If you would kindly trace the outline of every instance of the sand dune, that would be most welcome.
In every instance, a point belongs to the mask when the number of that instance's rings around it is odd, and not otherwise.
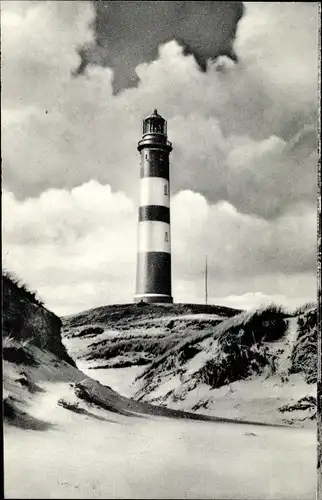
[[[37,421],[49,424],[47,430],[25,430],[14,418],[6,422],[4,427],[5,479],[5,498],[200,498],[295,499],[310,500],[315,498],[315,456],[316,438],[314,430],[252,425],[189,419],[187,415],[130,400],[97,383],[78,370],[45,351],[29,346],[29,351],[39,366],[22,366],[4,361],[5,397],[17,408]],[[23,371],[24,378],[38,387],[31,393],[27,385],[17,381]]]

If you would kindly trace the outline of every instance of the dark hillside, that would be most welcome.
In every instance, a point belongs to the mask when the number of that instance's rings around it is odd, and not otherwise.
[[[268,306],[267,308],[259,309],[252,312],[242,313],[221,322],[213,328],[197,334],[189,334],[182,341],[171,347],[161,356],[154,360],[151,365],[138,377],[144,379],[145,383],[139,392],[138,397],[154,390],[157,381],[171,373],[181,375],[185,372],[186,366],[189,361],[200,353],[208,351],[211,355],[189,378],[190,387],[195,387],[197,383],[205,383],[212,388],[217,388],[235,381],[246,379],[253,374],[262,372],[264,367],[269,366],[274,372],[274,363],[268,353],[267,345],[283,338],[287,329],[286,314],[280,307]],[[195,383],[191,384],[192,379]]]
[[[74,366],[74,362],[67,352],[61,341],[61,319],[45,308],[42,302],[34,292],[30,291],[26,285],[22,284],[14,277],[9,272],[2,275],[2,335],[20,341],[28,341],[39,348],[48,350],[63,360]]]
[[[79,327],[88,324],[104,325],[105,327],[124,330],[128,322],[130,326],[133,326],[133,322],[138,321],[154,320],[168,316],[177,316],[191,314],[215,314],[230,317],[241,312],[241,310],[234,309],[222,306],[218,306],[199,304],[139,304],[134,304],[114,305],[104,306],[88,310],[72,316],[67,316],[63,318],[64,326],[69,327]]]
[[[75,355],[79,359],[94,360],[99,363],[96,368],[109,367],[123,367],[147,365],[176,345],[189,335],[197,335],[200,331],[205,332],[210,331],[224,319],[232,317],[240,311],[226,307],[198,304],[142,304],[113,305],[102,307],[83,312],[75,316],[63,318],[63,335],[65,339],[77,338],[87,340]]]

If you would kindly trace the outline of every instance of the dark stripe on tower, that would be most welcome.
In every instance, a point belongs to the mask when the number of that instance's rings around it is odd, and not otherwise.
[[[160,177],[168,180],[169,178],[169,164],[167,160],[167,162],[159,163],[155,161],[151,162],[149,162],[146,160],[141,163],[140,172],[140,176],[141,178],[148,177]]]
[[[138,252],[138,259],[137,263],[139,272],[137,274],[136,292],[138,295],[151,293],[154,294],[162,294],[171,296],[171,255],[166,252]]]
[[[139,222],[148,221],[159,221],[167,223],[170,223],[170,211],[168,207],[156,205],[148,205],[146,206],[140,206],[139,209]]]

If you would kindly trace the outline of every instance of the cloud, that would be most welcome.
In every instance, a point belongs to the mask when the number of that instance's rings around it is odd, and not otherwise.
[[[236,48],[240,56],[238,64],[228,64],[222,59],[210,65],[206,73],[200,72],[193,56],[184,56],[182,48],[174,41],[161,46],[158,60],[139,65],[136,70],[140,78],[139,88],[127,90],[117,96],[112,95],[112,70],[90,65],[84,74],[75,78],[70,76],[79,62],[78,47],[94,37],[89,25],[94,17],[93,7],[85,2],[30,3],[25,8],[3,7],[3,160],[5,185],[21,198],[35,195],[48,188],[73,187],[94,178],[137,199],[138,159],[136,145],[141,133],[140,120],[157,105],[169,122],[169,138],[175,143],[172,158],[172,186],[174,192],[184,189],[192,189],[200,192],[213,202],[225,199],[242,211],[271,219],[300,201],[316,203],[316,136],[314,118],[316,112],[315,73],[317,54],[314,29],[317,20],[313,5],[301,5],[300,12],[291,4],[262,5],[260,9],[248,4],[237,34]],[[310,65],[311,71],[301,72],[300,86],[294,78],[284,77],[286,60],[289,54],[298,59],[298,67],[302,64],[303,46],[307,54],[305,65]],[[293,30],[302,25],[301,46],[298,51],[294,49]],[[254,27],[255,22],[269,30],[264,39]],[[281,20],[285,25],[282,31],[278,25]],[[301,144],[297,145],[296,138],[301,135]],[[275,61],[274,67],[265,61]],[[75,19],[71,30],[70,19]],[[16,30],[9,29],[15,22]]]
[[[135,1],[130,4],[126,1],[111,2],[105,1],[93,2],[96,12],[96,17],[94,25],[95,35],[95,43],[88,44],[81,50],[82,60],[79,71],[83,71],[87,64],[97,64],[113,68],[113,88],[115,92],[137,85],[138,79],[135,69],[139,64],[148,63],[157,58],[158,47],[174,39],[180,43],[186,54],[193,54],[199,68],[204,72],[207,67],[207,59],[214,59],[223,54],[236,58],[232,45],[237,23],[242,15],[243,9],[242,2],[223,2],[203,1],[202,3],[194,1],[174,1],[170,2],[158,1]]]
[[[75,48],[89,42],[93,39],[93,34],[88,25],[93,19],[93,10],[88,2],[75,2],[11,1],[1,5],[2,86],[3,105],[11,109],[15,109],[30,105],[44,105],[47,109],[53,105],[60,106],[55,97],[63,90],[64,84],[71,79],[71,71],[79,66],[80,58]]]
[[[204,264],[203,255],[208,254],[208,265],[218,279],[233,278],[238,279],[243,276],[251,277],[271,272],[276,273],[290,274],[302,272],[315,272],[316,266],[316,233],[317,221],[316,212],[309,207],[300,205],[297,210],[271,221],[240,213],[230,204],[226,202],[221,202],[214,205],[208,205],[205,199],[199,194],[191,192],[181,192],[173,199],[172,210],[173,252],[182,274],[191,279],[197,275],[202,273]],[[189,244],[189,254],[185,255],[185,249]]]
[[[86,184],[76,187],[70,191],[53,189],[44,192],[37,198],[30,198],[20,203],[15,198],[13,194],[5,191],[3,195],[4,223],[4,231],[9,240],[13,240],[22,245],[53,244],[58,243],[63,245],[68,242],[81,239],[85,236],[99,230],[106,230],[107,235],[111,227],[117,226],[127,220],[128,215],[133,213],[133,203],[122,193],[113,193],[110,186],[103,186],[95,181],[91,181]]]
[[[135,276],[139,157],[136,148],[141,132],[141,119],[156,107],[168,120],[169,137],[174,146],[171,156],[173,271],[174,296],[179,300],[203,301],[203,276],[204,254],[208,254],[212,301],[241,296],[245,304],[260,297],[288,297],[294,302],[315,295],[316,187],[317,42],[318,8],[315,3],[246,3],[233,48],[239,58],[236,64],[226,57],[207,62],[207,71],[202,73],[194,56],[185,54],[179,43],[173,40],[160,45],[156,53],[140,64],[133,60],[139,83],[113,96],[113,69],[89,63],[82,75],[73,76],[81,62],[79,48],[94,46],[93,23],[97,22],[93,5],[88,2],[3,2],[2,7],[2,105],[3,233],[5,262],[40,292],[51,307],[67,312],[105,303],[132,300]],[[124,86],[129,77],[124,68]],[[140,40],[134,51],[140,52]]]
[[[120,192],[113,192],[110,186],[91,181],[70,190],[48,190],[36,198],[19,201],[11,193],[3,191],[3,244],[4,264],[38,289],[40,294],[53,310],[69,312],[106,303],[129,302],[133,300],[136,261],[137,211],[132,201]],[[248,279],[268,281],[268,275],[314,275],[316,261],[313,229],[316,225],[316,213],[307,207],[299,207],[297,214],[285,215],[271,222],[255,217],[239,213],[226,201],[211,206],[201,194],[189,191],[182,191],[173,198],[172,211],[173,278],[175,298],[186,297],[189,302],[202,300],[204,265],[204,255],[208,253],[209,278],[211,283],[215,283],[216,294],[223,291],[228,295],[237,290],[236,281],[245,282],[240,291],[243,295],[249,286]],[[300,285],[296,293],[301,294]]]
[[[318,5],[313,2],[295,4],[286,2],[247,2],[245,14],[239,26],[235,47],[236,52],[242,56],[242,64],[247,68],[247,72],[256,80],[261,79],[266,92],[270,97],[274,98],[275,106],[285,105],[295,113],[303,110],[306,106],[311,107],[312,102],[316,102],[317,94],[318,64]]]
[[[291,312],[295,310],[300,305],[310,302],[312,296],[309,292],[306,299],[304,295],[299,302],[299,297],[292,298],[289,294],[285,295],[281,294],[275,294],[268,295],[261,292],[255,292],[253,293],[247,293],[240,295],[233,295],[226,297],[212,297],[213,303],[214,303],[228,307],[245,310],[250,310],[272,304],[281,305],[287,310]]]
[[[135,279],[136,214],[132,201],[122,193],[112,191],[109,185],[103,186],[93,180],[69,191],[51,189],[42,193],[39,197],[19,201],[10,193],[3,191],[3,255],[4,265],[16,273],[39,290],[47,304],[57,310],[62,309],[75,310],[96,305],[100,298],[100,289],[104,290],[104,299],[112,303],[130,298],[128,290],[133,288],[134,284],[127,286],[127,282]]]

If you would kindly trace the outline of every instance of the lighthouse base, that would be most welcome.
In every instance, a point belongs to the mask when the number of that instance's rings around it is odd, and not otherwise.
[[[141,294],[139,295],[135,295],[134,298],[134,302],[137,303],[143,302],[144,303],[173,303],[173,297],[168,295],[158,294]]]

